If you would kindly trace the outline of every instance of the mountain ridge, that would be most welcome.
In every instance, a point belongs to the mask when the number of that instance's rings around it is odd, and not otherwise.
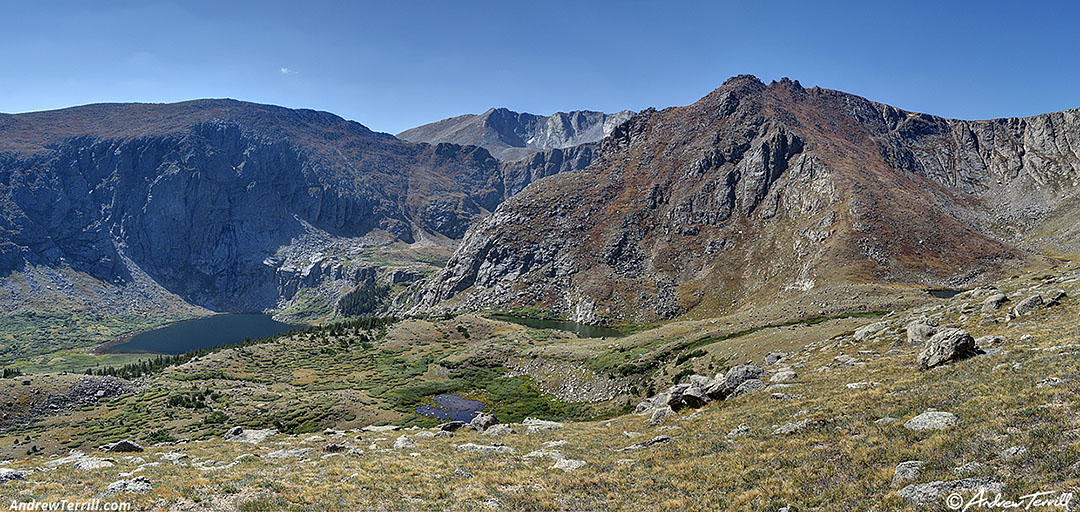
[[[512,111],[506,108],[491,108],[480,114],[466,114],[445,119],[400,132],[397,136],[405,140],[430,143],[447,142],[478,145],[487,149],[498,159],[508,161],[525,159],[542,150],[564,149],[587,143],[597,143],[619,124],[628,118],[634,113],[626,110],[610,114],[594,111],[582,110],[559,112],[546,116]]]
[[[708,315],[811,290],[825,283],[839,294],[843,283],[877,282],[925,286],[961,286],[1045,258],[1038,250],[1080,250],[1061,233],[1076,233],[1075,223],[1060,227],[1048,237],[1025,239],[1045,221],[1070,217],[1052,209],[1070,210],[1080,172],[1080,110],[1001,120],[961,121],[908,112],[845,93],[818,88],[806,89],[788,78],[766,85],[754,76],[736,76],[692,105],[640,112],[610,134],[588,173],[565,173],[525,190],[474,226],[446,267],[426,287],[418,302],[430,310],[538,307],[581,321],[621,322],[665,319],[692,312]],[[529,217],[546,220],[519,228]]]
[[[301,288],[318,286],[327,279],[338,283],[323,295],[331,304],[346,287],[363,284],[365,251],[395,243],[452,246],[475,216],[492,211],[507,195],[548,174],[585,166],[584,156],[562,159],[562,151],[540,153],[535,165],[525,161],[504,169],[484,148],[451,144],[410,143],[326,112],[211,98],[171,104],[96,104],[59,110],[0,116],[0,271],[4,278],[0,300],[10,311],[67,304],[115,312],[157,311],[182,301],[214,310],[255,311],[278,308]]]

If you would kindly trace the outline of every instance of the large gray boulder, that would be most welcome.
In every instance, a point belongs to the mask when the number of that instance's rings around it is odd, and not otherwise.
[[[772,434],[776,436],[780,436],[789,435],[798,432],[815,425],[815,421],[807,419],[787,423],[774,430]]]
[[[959,423],[959,419],[954,414],[947,412],[928,409],[928,410],[910,419],[904,423],[904,427],[910,430],[918,432],[932,430],[942,430],[947,429]]]
[[[911,322],[906,326],[907,342],[914,345],[924,343],[937,333],[937,322],[933,320],[924,317]]]
[[[790,367],[785,367],[780,369],[775,373],[769,377],[769,382],[775,383],[779,383],[791,381],[796,379],[797,375],[795,371]]]
[[[784,352],[769,352],[765,357],[763,361],[766,366],[770,366],[775,364],[789,355]]]
[[[998,292],[997,294],[992,295],[985,299],[982,304],[982,312],[989,314],[999,310],[1009,300],[1007,296]]]
[[[766,372],[761,368],[752,364],[742,364],[731,368],[724,374],[719,374],[715,377],[717,381],[722,381],[723,385],[717,392],[720,398],[725,398],[733,392],[742,384],[747,380],[764,378]]]
[[[558,458],[551,468],[554,469],[559,469],[565,471],[572,471],[578,469],[586,464],[584,461],[570,459],[564,458]]]
[[[1067,291],[1059,289],[1055,291],[1051,298],[1046,302],[1046,306],[1051,307],[1061,304],[1059,303],[1068,296]]]
[[[1020,301],[1014,308],[1012,312],[1014,317],[1020,317],[1031,313],[1043,305],[1043,299],[1041,295],[1037,294]]]
[[[485,431],[492,426],[498,424],[498,420],[494,415],[478,412],[469,423],[470,427],[481,432]]]
[[[664,392],[642,401],[636,407],[634,412],[635,414],[644,415],[651,414],[656,409],[660,407],[666,407],[670,399],[670,394]]]
[[[675,411],[669,406],[666,406],[654,409],[652,414],[648,422],[653,425],[661,423],[669,417],[675,414]]]
[[[921,369],[929,369],[953,361],[964,359],[979,354],[978,349],[973,338],[965,330],[953,328],[946,328],[941,330],[927,341],[918,356],[917,360]]]
[[[48,461],[43,464],[48,467],[56,467],[68,464],[72,464],[77,469],[83,471],[93,471],[113,467],[116,461],[108,458],[100,458],[87,456],[84,452],[76,450],[72,450],[68,456]]]
[[[489,427],[482,432],[483,435],[492,435],[494,436],[510,434],[516,434],[516,430],[510,425],[502,424],[496,424]]]
[[[699,389],[704,396],[707,397],[707,402],[714,398],[712,395],[719,393],[723,386],[723,382],[716,379],[701,375],[695,375],[697,374],[689,376],[689,382],[693,388]]]
[[[467,424],[466,422],[459,420],[452,421],[440,424],[436,427],[443,431],[452,432],[456,431],[466,426]]]

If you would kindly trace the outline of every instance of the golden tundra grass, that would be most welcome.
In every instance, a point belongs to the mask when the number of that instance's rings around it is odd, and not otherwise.
[[[464,431],[449,439],[415,438],[416,448],[386,451],[401,432],[348,434],[340,438],[278,435],[259,445],[226,442],[217,437],[170,447],[151,447],[137,457],[156,463],[161,455],[175,450],[190,456],[179,464],[165,462],[134,473],[149,478],[155,487],[149,494],[118,496],[146,509],[299,510],[774,510],[789,503],[799,510],[916,510],[898,499],[890,482],[898,462],[917,459],[927,462],[918,481],[953,480],[967,476],[991,476],[1006,484],[1005,495],[1015,497],[1035,491],[1079,491],[1080,421],[1075,405],[1080,367],[1080,308],[1075,298],[1016,322],[980,324],[980,313],[962,320],[959,298],[942,302],[950,324],[964,326],[976,337],[991,334],[1007,337],[1000,353],[981,356],[929,371],[919,371],[914,363],[918,348],[898,345],[899,330],[872,342],[856,343],[838,334],[875,320],[867,319],[761,332],[761,336],[789,335],[810,346],[787,359],[799,374],[794,386],[776,391],[793,396],[781,400],[760,392],[678,414],[658,428],[631,414],[604,421],[573,423],[560,431],[492,437]],[[66,466],[31,473],[26,480],[0,484],[0,495],[19,501],[96,497],[110,483],[135,470],[139,462],[121,454],[115,467],[88,473]],[[940,432],[916,433],[903,428],[903,422],[929,408],[952,412],[960,418],[959,426]],[[554,449],[587,465],[569,473],[553,468],[551,458],[522,458],[532,450]],[[457,451],[458,443],[506,443],[515,453],[494,455]],[[237,457],[299,447],[310,447],[309,460]],[[779,426],[802,418],[816,421],[810,428],[784,437],[771,434]],[[1025,276],[1002,284],[1003,289],[1021,297],[1036,282]],[[633,451],[616,450],[661,434],[673,437],[671,442]],[[769,339],[729,339],[732,352],[746,354]],[[49,457],[34,457],[7,465],[15,469],[39,469]],[[329,441],[364,450],[363,454],[321,452]],[[839,366],[833,360],[842,353],[856,357],[866,365]],[[985,466],[973,474],[957,475],[956,467],[975,461]],[[1014,445],[1027,448],[1027,454],[1007,461],[1001,453]],[[231,463],[239,463],[227,469],[198,469],[196,462]],[[743,423],[751,428],[750,435],[729,439],[725,435]],[[1065,379],[1063,385],[1035,387],[1048,376]],[[869,389],[853,390],[846,383],[875,382]],[[544,448],[544,441],[567,441],[563,446]],[[1080,289],[1071,283],[1064,285],[1074,298]]]

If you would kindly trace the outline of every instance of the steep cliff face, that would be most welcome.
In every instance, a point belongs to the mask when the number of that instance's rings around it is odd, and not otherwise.
[[[1080,110],[1021,119],[958,121],[911,113],[836,91],[806,88],[787,79],[767,86],[755,78],[740,75],[691,106],[639,113],[605,138],[599,157],[586,172],[572,172],[549,178],[516,195],[471,229],[445,269],[427,285],[419,301],[425,309],[539,306],[585,321],[651,320],[693,311],[712,314],[813,289],[841,289],[850,283],[879,282],[961,285],[1037,257],[1031,249],[1050,248],[1052,239],[1038,235],[1040,226],[1061,218],[1052,212],[1073,212],[1080,173]],[[1076,233],[1076,219],[1065,230]],[[1073,240],[1068,250],[1080,249]]]
[[[505,183],[519,190],[546,170],[533,171],[525,164],[507,178],[487,151],[475,146],[412,144],[327,113],[220,100],[202,100],[168,105],[127,104],[95,105],[58,111],[0,116],[0,276],[20,275],[20,283],[35,274],[26,269],[66,269],[108,288],[123,289],[134,281],[132,268],[186,301],[215,310],[248,311],[271,308],[306,284],[296,270],[320,262],[341,267],[335,275],[359,275],[354,256],[366,246],[396,241],[411,243],[421,238],[459,239],[475,216],[493,210],[507,195]],[[3,301],[9,310],[19,308],[37,284],[4,287]],[[93,303],[101,298],[69,283],[72,293]],[[167,293],[151,293],[165,301]]]
[[[500,160],[510,161],[528,158],[543,150],[571,148],[582,144],[596,143],[631,116],[634,112],[624,110],[613,114],[591,111],[558,112],[549,116],[514,112],[504,108],[494,108],[478,115],[465,115],[447,119],[401,132],[398,136],[407,141],[437,143],[446,142],[464,145],[475,145],[483,147]]]

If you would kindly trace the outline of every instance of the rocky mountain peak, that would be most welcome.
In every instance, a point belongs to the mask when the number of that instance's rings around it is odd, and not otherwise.
[[[753,76],[741,74],[689,106],[639,112],[612,130],[589,174],[571,173],[540,182],[508,201],[472,229],[444,271],[428,287],[421,302],[427,307],[478,308],[542,305],[568,317],[586,321],[651,320],[692,312],[708,315],[812,290],[825,294],[851,283],[893,283],[924,286],[954,286],[978,282],[1041,257],[1035,248],[1078,247],[1065,233],[1080,233],[1074,210],[1080,173],[1080,111],[1068,111],[1018,120],[961,121],[907,112],[846,93],[818,88],[806,89],[790,78],[766,85]]]
[[[448,142],[464,145],[475,145],[483,147],[500,160],[511,161],[524,159],[546,150],[565,149],[580,145],[599,142],[619,124],[629,118],[632,112],[623,111],[612,114],[583,110],[557,113],[547,116],[516,112],[500,107],[489,109],[480,115],[465,115],[447,119],[401,132],[398,137],[408,141],[433,143]]]

